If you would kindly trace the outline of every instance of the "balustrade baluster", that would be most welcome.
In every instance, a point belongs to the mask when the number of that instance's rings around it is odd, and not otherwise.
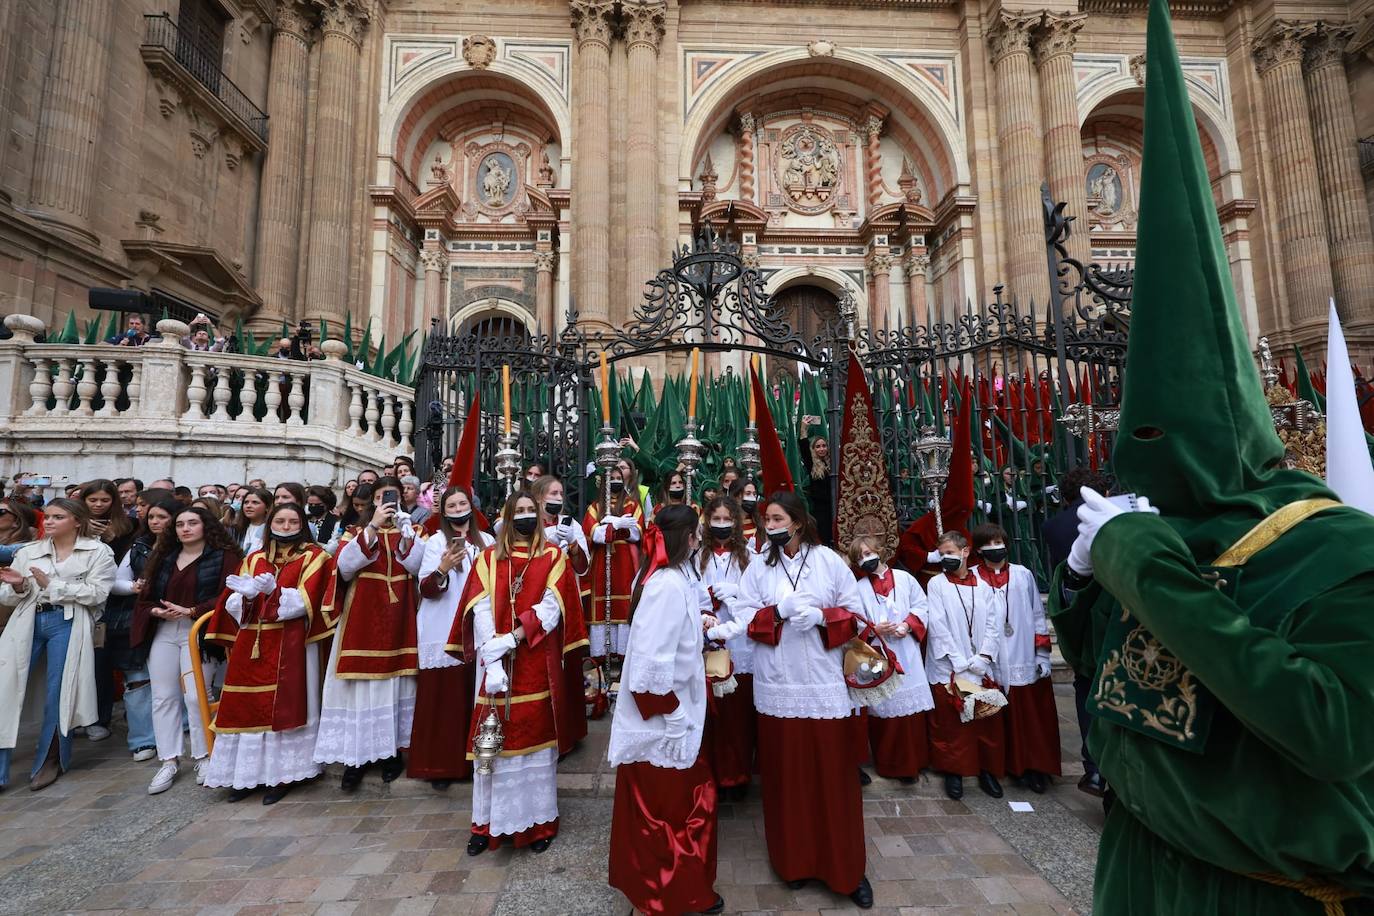
[[[231,418],[228,411],[228,407],[232,396],[230,382],[232,370],[226,366],[217,370],[213,395],[214,410],[211,419],[218,421],[229,421]]]
[[[103,403],[96,415],[103,417],[115,417],[118,413],[116,402],[121,392],[121,387],[119,377],[121,370],[121,364],[113,360],[102,361],[105,375],[103,380],[100,384],[100,391]]]
[[[278,410],[282,401],[281,384],[278,372],[272,372],[267,374],[264,399],[266,408],[262,422],[266,424],[281,425],[281,419]]]
[[[89,417],[94,415],[93,402],[95,396],[99,389],[96,379],[97,373],[96,368],[97,362],[93,355],[80,358],[80,376],[77,387],[79,401],[76,413],[81,416]]]
[[[142,361],[133,361],[132,366],[132,372],[130,381],[127,387],[127,395],[129,403],[128,413],[132,416],[138,415],[141,401],[141,385],[143,370]]]
[[[41,358],[34,359],[34,375],[29,387],[31,404],[25,412],[25,416],[46,416],[49,412],[47,402],[52,393],[52,380],[50,362],[47,358]]]
[[[401,451],[406,454],[411,454],[411,447],[413,428],[413,401],[399,401],[400,415],[399,430]]]
[[[393,396],[384,392],[381,395],[383,406],[381,421],[383,432],[383,442],[389,445],[393,443],[395,437],[396,417],[393,406]]]
[[[188,407],[183,416],[186,420],[200,420],[206,418],[203,407],[207,393],[205,378],[206,367],[204,363],[196,362],[191,365],[191,379],[187,390],[188,400]]]
[[[290,376],[290,387],[288,397],[288,403],[289,413],[287,423],[292,426],[300,426],[304,424],[305,393],[304,388],[304,374],[292,372]]]
[[[348,410],[350,421],[349,434],[356,437],[363,433],[361,421],[364,411],[362,400],[362,385],[349,383],[350,399]]]
[[[59,416],[65,416],[71,413],[70,399],[72,394],[73,388],[72,374],[74,361],[70,359],[57,359],[58,375],[52,386],[55,403],[51,414]]]
[[[380,415],[377,405],[377,394],[369,390],[365,393],[366,401],[366,408],[365,415],[367,423],[366,437],[368,441],[377,442],[381,439],[378,420]]]

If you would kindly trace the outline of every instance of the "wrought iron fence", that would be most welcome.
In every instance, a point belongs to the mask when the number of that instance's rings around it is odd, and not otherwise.
[[[223,104],[259,138],[266,140],[268,116],[252,102],[227,76],[220,68],[220,61],[201,47],[188,30],[184,29],[167,14],[148,14],[144,16],[145,26],[144,47],[159,47],[171,54],[175,60],[194,79],[215,95]]]

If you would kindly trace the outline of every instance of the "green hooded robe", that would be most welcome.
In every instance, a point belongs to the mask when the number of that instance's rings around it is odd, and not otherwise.
[[[1066,659],[1093,681],[1087,704],[1094,718],[1087,744],[1117,796],[1101,840],[1093,911],[1100,916],[1119,914],[1278,914],[1374,913],[1374,688],[1374,516],[1336,504],[1321,480],[1286,468],[1236,308],[1228,264],[1164,0],[1151,0],[1148,42],[1145,135],[1136,280],[1120,428],[1113,459],[1122,489],[1148,496],[1162,514],[1124,513],[1101,527],[1092,547],[1095,581],[1077,593],[1065,591],[1062,566],[1051,588],[1051,611]],[[1257,525],[1246,555],[1214,564]],[[1275,513],[1286,508],[1297,521],[1285,530]]]

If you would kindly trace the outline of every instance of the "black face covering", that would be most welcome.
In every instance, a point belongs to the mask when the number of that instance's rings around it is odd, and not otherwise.
[[[292,544],[300,542],[305,536],[305,531],[304,529],[291,533],[287,533],[271,532],[271,538],[276,541],[283,544]]]
[[[956,573],[963,564],[962,558],[957,555],[946,555],[941,558],[940,564],[943,571],[949,573]]]
[[[309,515],[313,517],[319,517],[324,515],[326,511],[326,507],[322,504],[307,505],[306,510]]]
[[[749,513],[753,512],[757,506],[759,500],[755,499],[746,498],[742,500],[742,505],[745,511]]]
[[[471,511],[457,515],[446,515],[445,519],[451,526],[460,527],[467,524],[473,515]]]
[[[1002,547],[984,547],[980,552],[981,556],[989,563],[999,563],[1006,559],[1008,554],[1008,549],[1004,546]]]
[[[556,517],[560,515],[562,509],[564,504],[561,502],[551,502],[553,501],[544,503],[544,510],[546,514],[552,517]]]
[[[611,480],[609,487],[611,493],[616,494],[623,493],[625,489],[625,485],[623,481]]]
[[[710,531],[713,537],[718,540],[725,541],[730,538],[734,530],[733,525],[713,525],[710,526]]]
[[[685,489],[680,487],[668,488],[669,496],[675,499],[679,499],[683,497]]]
[[[518,516],[513,519],[513,526],[515,531],[519,534],[525,537],[531,536],[535,531],[539,524],[538,516],[528,515],[526,516]]]
[[[862,560],[860,564],[860,569],[866,573],[871,574],[877,571],[880,559],[875,556]]]
[[[793,535],[790,529],[782,529],[777,531],[768,531],[767,536],[771,544],[781,547],[786,545],[792,538]]]

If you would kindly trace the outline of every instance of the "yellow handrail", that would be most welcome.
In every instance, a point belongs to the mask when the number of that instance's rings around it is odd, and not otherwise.
[[[206,742],[207,756],[213,749],[215,735],[212,726],[219,703],[210,701],[204,674],[200,649],[200,635],[214,611],[204,614],[195,621],[189,635],[189,652],[201,719]]]

